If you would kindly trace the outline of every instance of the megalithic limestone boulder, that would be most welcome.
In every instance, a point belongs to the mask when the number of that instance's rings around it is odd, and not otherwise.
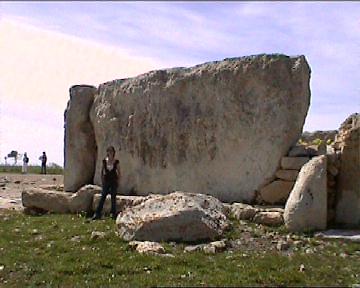
[[[322,230],[326,228],[327,222],[327,159],[325,155],[321,155],[313,158],[302,167],[298,177],[287,201],[285,207],[284,216],[285,224],[288,230],[294,232],[300,232],[312,230]]]
[[[91,184],[95,173],[96,147],[94,131],[89,116],[89,112],[94,100],[94,96],[96,92],[96,88],[88,85],[77,85],[70,88],[70,98],[64,116],[65,120],[64,159],[64,190],[74,192],[86,184]]]
[[[116,80],[99,85],[90,112],[90,117],[94,130],[97,149],[94,183],[101,184],[100,174],[101,164],[107,147],[111,145],[116,148],[116,156],[120,161],[122,176],[119,192],[123,194],[135,193],[140,196],[155,193],[164,194],[179,190],[212,195],[223,201],[234,202],[252,201],[258,189],[271,181],[280,164],[280,160],[297,141],[300,137],[310,101],[310,69],[304,56],[289,57],[284,55],[274,54],[233,58],[220,61],[206,63],[189,68],[176,68],[149,72],[133,78]],[[79,172],[71,171],[74,175]]]
[[[347,118],[342,124],[336,137],[334,146],[340,151],[340,171],[338,177],[337,190],[336,222],[348,226],[360,227],[360,113],[354,113]]]

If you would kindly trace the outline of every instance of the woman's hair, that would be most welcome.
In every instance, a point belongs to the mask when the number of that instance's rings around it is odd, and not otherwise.
[[[113,146],[109,146],[106,150],[108,152],[113,152],[114,156],[115,154],[115,148]]]

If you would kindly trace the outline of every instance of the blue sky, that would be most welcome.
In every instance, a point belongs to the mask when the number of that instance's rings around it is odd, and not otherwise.
[[[154,69],[177,66],[189,66],[212,60],[220,60],[224,58],[263,53],[283,53],[289,55],[305,54],[312,69],[311,85],[312,95],[311,105],[304,130],[318,130],[337,129],[341,123],[349,114],[360,111],[360,93],[358,68],[360,64],[360,4],[356,2],[104,2],[0,2],[0,19],[10,20],[21,28],[34,27],[70,39],[89,41],[90,46],[96,43],[134,59],[145,59],[138,61],[139,73]],[[19,106],[15,101],[23,99],[14,92],[11,100],[2,95],[1,115],[12,119],[20,125],[20,118],[25,117],[29,122],[37,120],[36,125],[48,125],[49,130],[56,130],[54,144],[46,143],[53,147],[52,155],[55,162],[62,164],[62,115],[67,99],[68,87],[59,86],[63,91],[58,100],[51,104],[47,98],[42,99],[42,105],[46,105],[47,123],[36,118],[36,103],[33,110],[26,108],[29,112],[14,113],[3,107]],[[17,147],[9,140],[15,137],[15,129],[1,131],[2,142],[7,141],[0,149],[0,154],[5,154],[10,147]],[[136,75],[135,70],[122,70],[117,73],[114,65],[112,74],[102,74],[117,78]],[[60,73],[69,73],[66,66],[57,64],[55,68]],[[105,79],[101,78],[92,80],[96,86]],[[57,77],[51,78],[49,74],[47,82],[57,81]],[[79,50],[79,60],[82,54]]]

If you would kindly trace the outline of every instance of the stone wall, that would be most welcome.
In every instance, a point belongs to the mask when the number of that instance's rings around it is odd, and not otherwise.
[[[258,189],[271,181],[280,164],[280,160],[300,137],[310,101],[310,69],[304,56],[292,57],[277,55],[262,55],[228,59],[222,61],[206,63],[190,68],[177,68],[150,72],[134,78],[117,80],[100,85],[96,92],[93,103],[90,108],[90,123],[94,129],[94,140],[88,139],[91,143],[96,143],[97,150],[90,143],[89,150],[84,149],[81,153],[96,155],[96,161],[86,163],[96,163],[94,183],[100,184],[101,161],[108,146],[113,145],[121,164],[122,176],[119,192],[123,194],[135,193],[139,195],[145,195],[151,192],[163,194],[178,190],[209,194],[225,201],[252,201]],[[77,175],[85,169],[88,176],[93,172],[94,167],[86,166],[80,161],[75,168],[65,164],[67,187],[75,188],[80,181],[73,179],[69,180],[70,174]],[[72,147],[68,145],[66,154],[75,154]],[[79,141],[72,137],[73,142]]]
[[[340,154],[340,168],[339,174],[337,177],[337,192],[336,223],[345,224],[351,226],[360,226],[360,114],[356,113],[349,116],[340,127],[338,135],[336,137],[334,147]]]

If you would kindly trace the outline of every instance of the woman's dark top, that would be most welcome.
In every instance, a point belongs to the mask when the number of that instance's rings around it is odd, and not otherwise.
[[[113,168],[110,170],[108,170],[106,159],[103,159],[104,178],[103,181],[105,182],[102,184],[107,184],[113,186],[117,186],[118,182],[118,179],[116,171],[119,161],[117,160],[114,161]]]

